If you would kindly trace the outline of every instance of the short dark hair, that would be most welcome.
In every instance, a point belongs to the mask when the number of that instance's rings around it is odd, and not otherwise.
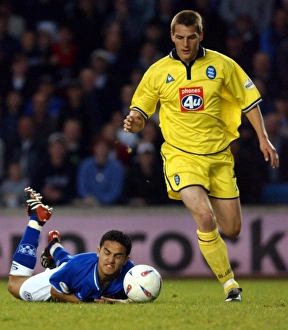
[[[102,237],[100,241],[100,248],[102,247],[105,241],[113,241],[117,242],[126,248],[126,255],[127,257],[130,253],[132,248],[132,244],[131,239],[128,235],[120,231],[116,230],[112,230],[107,232],[102,236]]]
[[[175,26],[179,24],[179,25],[183,25],[187,27],[194,25],[195,26],[198,33],[200,34],[203,30],[202,18],[200,14],[198,12],[191,10],[184,10],[182,11],[181,11],[175,15],[171,22],[171,32],[174,33],[175,31]]]

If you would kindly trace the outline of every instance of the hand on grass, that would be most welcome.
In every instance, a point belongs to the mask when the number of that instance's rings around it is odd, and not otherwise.
[[[94,299],[94,302],[97,303],[106,303],[110,304],[119,303],[125,304],[133,302],[132,301],[132,300],[128,298],[126,299],[118,299],[103,297],[102,295],[101,299]]]

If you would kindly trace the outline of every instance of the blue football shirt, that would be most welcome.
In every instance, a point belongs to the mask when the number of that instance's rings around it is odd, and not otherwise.
[[[97,269],[98,263],[98,257],[96,253],[83,253],[71,257],[67,263],[57,271],[51,275],[50,280],[51,285],[59,292],[68,294],[73,293],[80,301],[93,301],[93,299],[98,299],[102,296],[107,296],[119,299],[123,299],[127,298],[123,288],[123,282],[125,275],[135,264],[130,260],[123,266],[119,275],[115,280],[103,288],[100,287],[99,282]]]

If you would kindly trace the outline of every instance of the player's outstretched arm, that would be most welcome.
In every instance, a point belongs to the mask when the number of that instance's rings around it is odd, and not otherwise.
[[[269,158],[272,168],[279,167],[279,158],[277,152],[275,148],[270,141],[267,133],[265,128],[263,119],[259,106],[256,106],[256,107],[249,111],[246,115],[256,132],[259,140],[260,148],[264,156],[265,161],[269,161]]]
[[[132,300],[128,298],[126,299],[116,299],[104,297],[102,295],[101,299],[94,299],[94,302],[97,303],[106,303],[110,304],[119,303],[125,304],[133,302],[132,301]]]
[[[50,292],[53,299],[60,302],[80,303],[81,303],[81,299],[80,301],[74,294],[66,294],[58,292],[52,285]]]
[[[123,127],[125,132],[136,133],[140,132],[143,129],[145,124],[145,120],[139,111],[135,110],[131,110],[124,120],[124,124]]]

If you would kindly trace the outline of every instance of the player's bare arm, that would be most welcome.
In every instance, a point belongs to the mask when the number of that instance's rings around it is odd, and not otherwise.
[[[256,132],[259,140],[260,148],[263,154],[266,161],[270,160],[271,165],[273,168],[278,167],[279,167],[279,158],[277,152],[275,148],[269,140],[264,124],[263,118],[260,110],[259,106],[257,106],[250,111],[246,114],[246,115]]]
[[[50,294],[51,292],[51,297],[57,301],[64,302],[77,303],[81,303],[81,301],[73,294],[64,294],[59,292],[53,287],[51,287]]]
[[[139,111],[135,110],[131,110],[124,120],[124,124],[123,127],[125,132],[137,133],[141,131],[144,127],[145,123],[145,120]]]
[[[118,303],[125,304],[133,302],[132,299],[126,298],[128,299],[119,299],[109,298],[102,296],[101,299],[94,299],[94,302],[97,303],[106,303],[111,304]]]

